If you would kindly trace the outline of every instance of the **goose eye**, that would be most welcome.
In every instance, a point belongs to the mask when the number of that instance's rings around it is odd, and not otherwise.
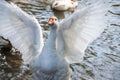
[[[57,6],[59,4],[57,3],[54,5]]]
[[[56,17],[55,20],[56,21],[57,21]]]

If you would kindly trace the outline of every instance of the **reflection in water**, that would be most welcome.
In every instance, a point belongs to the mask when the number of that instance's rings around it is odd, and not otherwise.
[[[65,18],[64,12],[60,11],[58,11],[54,10],[53,12],[55,16],[59,19],[61,19]]]
[[[67,11],[63,12],[65,11],[59,11],[53,10],[54,16],[56,16],[59,20],[60,21],[65,18],[69,17],[73,12]]]
[[[120,36],[119,38],[120,32],[120,7],[119,0],[111,0],[110,4],[112,5],[111,9],[108,14],[108,17],[110,14],[110,22],[108,22],[112,25],[110,26],[105,30],[100,39],[97,40],[90,45],[86,51],[86,53],[85,60],[79,64],[74,65],[73,63],[72,67],[73,66],[74,73],[72,76],[73,80],[114,80],[119,80],[120,78],[120,53],[120,46],[119,41],[120,43]],[[30,68],[29,70],[29,65],[25,66],[27,65],[22,64],[22,61],[21,56],[22,56],[19,51],[13,48],[11,50],[10,46],[8,47],[5,46],[9,44],[1,39],[0,38],[0,80],[25,80],[23,79],[28,80],[28,76],[30,80],[32,79],[27,75],[31,75]],[[47,21],[48,23],[48,18],[54,15],[60,20],[61,20],[67,17],[72,13],[70,12],[58,12],[51,9],[50,5],[44,3],[44,4],[36,0],[8,0],[15,3],[28,13],[28,14],[33,15],[35,16],[44,30],[48,30],[48,26]],[[46,36],[48,34],[45,34],[45,38]],[[4,45],[2,44],[1,43],[4,43]],[[87,1],[89,0],[84,0]],[[31,2],[32,1],[34,2]]]

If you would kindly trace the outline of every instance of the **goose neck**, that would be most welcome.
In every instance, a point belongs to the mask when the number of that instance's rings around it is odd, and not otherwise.
[[[46,41],[47,46],[49,46],[51,48],[56,48],[56,43],[55,45],[56,41],[57,31],[56,29],[51,29],[50,32],[47,42]]]

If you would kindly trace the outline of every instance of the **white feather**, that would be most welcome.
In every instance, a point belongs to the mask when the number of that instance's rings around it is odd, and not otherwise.
[[[27,14],[14,4],[12,2],[11,5],[6,2],[2,0],[1,2],[0,0],[0,35],[7,39],[11,41],[12,45],[16,48],[21,51],[23,60],[26,62],[24,63],[29,63],[31,59],[37,55],[39,52],[40,54],[41,48],[42,50],[43,44],[42,33],[41,28],[37,21],[34,17]]]
[[[99,2],[96,2],[91,5],[87,6],[84,8],[82,8],[74,13],[66,19],[61,22],[59,28],[58,32],[57,45],[57,49],[59,53],[60,54],[64,55],[66,60],[67,60],[68,63],[77,63],[82,61],[84,59],[82,59],[84,55],[84,52],[88,45],[89,44],[99,36],[103,31],[106,26],[105,23],[106,19],[105,14],[107,12],[107,8],[103,2],[101,1],[97,1]]]

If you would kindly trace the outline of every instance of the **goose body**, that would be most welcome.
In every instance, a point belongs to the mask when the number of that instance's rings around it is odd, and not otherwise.
[[[46,40],[46,44],[44,46],[40,56],[36,57],[32,62],[31,60],[31,65],[33,66],[31,66],[35,72],[34,75],[35,80],[47,80],[45,79],[50,80],[67,80],[69,79],[70,69],[69,71],[69,66],[62,56],[57,53],[56,48],[56,43],[55,43],[57,35],[57,28],[54,28],[54,26],[51,26],[50,34],[47,41]],[[59,75],[60,74],[62,75]],[[57,77],[58,76],[60,77]]]
[[[23,58],[25,64],[30,64],[31,70],[32,68],[34,80],[69,80],[71,70],[70,72],[69,64],[81,62],[84,55],[84,52],[88,45],[100,35],[104,29],[106,25],[105,26],[106,17],[105,19],[105,14],[107,10],[105,5],[100,1],[101,2],[95,2],[94,4],[79,10],[73,13],[72,15],[60,22],[58,22],[57,18],[53,17],[49,18],[50,32],[48,39],[44,45],[43,42],[42,30],[38,22],[34,17],[29,15],[23,11],[13,3],[10,4],[3,0],[1,0],[0,3],[0,35],[4,37],[6,39],[10,40],[10,41],[14,47],[18,49],[22,54],[22,60]]]
[[[78,5],[78,3],[76,2],[73,1],[75,0],[57,0],[59,1],[54,1],[52,5],[52,8],[59,11],[63,11],[67,10],[74,11],[75,9]]]

